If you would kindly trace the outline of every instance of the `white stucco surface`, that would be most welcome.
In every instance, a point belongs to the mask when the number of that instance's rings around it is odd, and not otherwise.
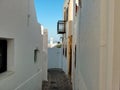
[[[67,36],[72,34],[72,41],[73,39],[72,46],[72,77],[71,79],[73,87],[73,90],[119,90],[120,86],[120,54],[120,49],[119,51],[120,46],[120,42],[119,38],[120,34],[120,9],[119,11],[120,5],[120,0],[71,0],[65,0],[64,7],[67,7],[71,5],[70,9],[68,10],[72,12],[72,6],[71,2],[72,1],[74,2],[73,7],[73,14],[68,15],[69,18],[73,17],[73,28],[71,28],[69,28],[69,24],[67,21],[66,26],[66,35],[63,35],[64,39],[64,45],[68,44],[67,45],[68,48],[69,46],[68,41],[69,43],[69,41]],[[75,65],[75,44],[76,46],[77,55],[76,64],[76,68]],[[80,3],[77,1],[81,1]],[[68,65],[68,61],[66,65]],[[68,69],[67,67],[67,71],[68,73]],[[62,57],[65,59],[67,58]],[[67,57],[69,57],[68,54]],[[78,5],[77,7],[75,6]],[[71,29],[72,29],[72,33],[71,30]]]
[[[79,13],[80,17],[78,18],[79,22],[79,23],[76,28],[78,33],[77,33],[78,38],[77,43],[77,75],[78,75],[76,81],[77,79],[78,86],[76,86],[76,90],[99,90],[99,71],[100,49],[100,3],[99,5],[100,1],[98,0],[95,1],[91,0],[83,0],[82,3],[81,13],[80,11]]]
[[[62,52],[61,54],[61,48],[58,48],[54,47],[52,48],[48,48],[48,68],[62,68],[62,61],[61,56]]]
[[[120,13],[118,7],[119,9],[119,0],[108,0],[110,1],[104,0],[100,0],[102,1],[96,0],[97,1],[89,0],[83,0],[82,3],[82,7],[79,11],[75,27],[78,33],[77,34],[77,65],[75,73],[75,79],[73,80],[74,90],[119,90],[119,63],[120,65],[119,59],[120,57],[118,49],[120,48],[119,45],[119,34],[120,34],[119,30],[120,26],[119,23]]]
[[[62,54],[63,54],[62,48],[58,48],[54,47],[52,48],[48,48],[48,66],[49,70],[51,68],[59,68],[62,69],[67,75],[67,61],[65,57],[64,58]]]

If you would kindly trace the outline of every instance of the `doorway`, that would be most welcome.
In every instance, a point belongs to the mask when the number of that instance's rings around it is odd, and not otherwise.
[[[70,36],[69,39],[69,72],[68,73],[71,80],[72,74],[72,36]]]

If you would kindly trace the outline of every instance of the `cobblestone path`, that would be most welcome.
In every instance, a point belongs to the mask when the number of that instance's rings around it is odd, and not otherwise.
[[[65,74],[61,69],[49,69],[48,72],[48,81],[43,81],[42,90],[72,90],[72,86],[70,81]]]

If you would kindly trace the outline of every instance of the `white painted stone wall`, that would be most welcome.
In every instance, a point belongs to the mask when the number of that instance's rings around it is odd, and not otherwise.
[[[47,80],[47,76],[48,66],[48,47],[47,49],[48,45],[48,30],[46,29],[44,29],[43,38],[43,55],[42,53],[43,60],[42,58],[43,63],[42,61],[43,69],[42,67],[43,73],[42,71],[43,75],[43,80]]]
[[[100,24],[100,0],[94,0],[96,1],[90,0],[82,0],[82,6],[81,11],[78,12],[80,16],[75,20],[80,20],[76,22],[78,22],[78,25],[76,25],[77,33],[77,51],[77,62],[76,73],[75,78],[76,76],[75,86],[75,90],[101,90],[99,86],[99,75],[100,59],[100,29],[101,31]]]
[[[68,68],[67,67],[68,65],[66,57],[62,56],[63,63],[62,66],[63,70],[66,74],[67,76],[68,73],[68,69],[67,71]]]
[[[74,0],[74,6],[73,4],[74,9],[74,13],[69,16],[73,15],[73,33],[72,31],[73,39],[73,45],[72,50],[73,48],[72,57],[72,80],[73,90],[119,90],[120,86],[120,54],[119,50],[120,48],[120,39],[119,41],[120,35],[120,9],[119,11],[120,5],[120,0],[81,0],[81,5],[77,14],[75,16],[75,1],[79,1],[78,0]],[[74,47],[76,43],[77,49],[77,54],[76,69],[74,66],[74,57],[75,49]],[[65,0],[65,2],[64,7],[68,5],[68,0]],[[66,33],[68,36],[68,31]],[[64,43],[65,45],[65,40]]]
[[[78,16],[76,20],[78,20],[76,24],[77,34],[77,62],[76,73],[75,78],[73,83],[74,87],[74,90],[119,90],[119,63],[120,65],[119,59],[120,57],[118,49],[120,48],[120,43],[119,38],[120,30],[119,32],[120,27],[119,22],[120,22],[119,17],[120,19],[120,13],[118,8],[120,7],[119,3],[120,1],[118,0],[108,0],[110,1],[104,0],[95,0],[97,1],[89,0],[83,0],[82,3],[82,7],[83,8],[79,9]]]
[[[62,48],[58,48],[54,47],[52,48],[48,48],[48,66],[49,70],[51,68],[59,68],[62,69],[67,75],[67,61],[65,57],[64,58],[62,54],[63,54]]]
[[[62,64],[61,55],[61,48],[54,47],[52,48],[48,48],[48,66],[49,70],[51,68],[62,68]]]
[[[43,68],[44,68],[42,63],[44,62],[44,58],[47,56],[43,57],[40,57],[44,55],[42,50],[43,39],[42,41],[43,36],[41,35],[40,26],[37,22],[34,6],[34,1],[32,0],[1,0],[0,3],[0,38],[3,38],[8,39],[9,44],[8,45],[8,50],[9,48],[8,55],[8,71],[4,73],[0,74],[0,90],[41,90],[41,86],[43,78],[43,74],[42,73],[44,72]],[[38,54],[38,58],[36,64],[34,61],[34,49],[35,49],[38,48],[40,52]]]

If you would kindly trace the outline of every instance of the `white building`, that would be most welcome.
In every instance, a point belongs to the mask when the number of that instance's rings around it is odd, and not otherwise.
[[[58,43],[54,42],[54,38],[52,36],[50,39],[50,43],[48,43],[48,48],[52,48],[56,46]]]
[[[119,90],[120,88],[120,52],[119,54],[120,48],[120,39],[119,41],[120,35],[120,9],[119,11],[120,5],[120,1],[118,0],[94,0],[96,1],[90,0],[81,0],[77,14],[76,21],[76,26],[75,26],[77,34],[76,43],[77,56],[76,59],[76,74],[75,79],[76,77],[75,84],[75,90]]]
[[[120,88],[120,39],[119,41],[120,35],[120,9],[119,11],[120,5],[120,0],[65,0],[64,9],[64,17],[65,17],[63,21],[65,20],[65,30],[66,30],[63,34],[64,39],[63,41],[64,45],[64,49],[65,53],[67,50],[67,55],[65,55],[64,59],[67,59],[67,68],[67,72],[70,77],[72,82],[73,88],[73,90],[119,90]],[[72,65],[69,58],[71,55],[68,55],[71,47],[71,43],[72,41]],[[72,19],[72,25],[69,24],[69,19]],[[69,40],[69,35],[72,35],[72,39]],[[68,17],[67,21],[66,17]],[[68,27],[72,26],[72,28]],[[72,67],[72,72],[71,70]]]
[[[47,49],[46,52],[43,48],[43,41],[46,40],[47,42],[47,39],[42,39],[44,38],[44,34],[43,36],[40,31],[41,27],[37,22],[36,15],[34,7],[34,1],[32,0],[3,0],[1,1],[0,2],[0,55],[0,90],[41,90],[42,80],[47,79],[47,68],[45,64],[47,61],[47,57],[46,59],[47,53]],[[45,38],[47,35],[48,34],[45,34]]]

